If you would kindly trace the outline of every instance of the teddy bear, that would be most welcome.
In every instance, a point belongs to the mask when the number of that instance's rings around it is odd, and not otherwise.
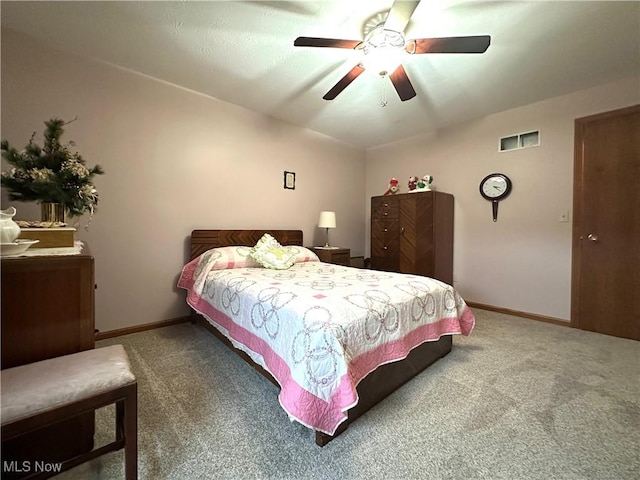
[[[416,189],[417,187],[418,178],[415,176],[410,176],[408,182],[408,187],[409,191],[412,191]]]
[[[397,178],[393,178],[389,181],[389,185],[387,191],[383,194],[386,195],[397,194],[399,191],[399,187]]]

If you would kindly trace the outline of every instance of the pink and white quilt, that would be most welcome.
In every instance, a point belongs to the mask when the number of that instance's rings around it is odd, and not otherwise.
[[[420,276],[354,268],[314,261],[298,262],[286,271],[252,267],[214,269],[204,266],[196,259],[185,266],[177,286],[188,290],[187,303],[206,318],[258,364],[270,372],[281,386],[279,401],[289,417],[311,428],[331,435],[347,417],[345,412],[359,402],[355,386],[369,373],[381,365],[405,358],[413,348],[427,341],[435,341],[447,334],[470,334],[476,322],[472,312],[454,288],[437,280]]]

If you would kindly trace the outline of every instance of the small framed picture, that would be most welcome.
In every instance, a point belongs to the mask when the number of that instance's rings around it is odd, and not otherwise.
[[[284,188],[286,189],[290,189],[294,190],[295,188],[295,174],[294,172],[284,171]]]

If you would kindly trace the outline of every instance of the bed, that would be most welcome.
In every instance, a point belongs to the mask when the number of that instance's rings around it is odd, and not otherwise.
[[[183,267],[178,286],[187,290],[187,303],[192,309],[193,319],[202,324],[270,381],[280,388],[279,402],[290,418],[314,430],[316,445],[323,446],[347,429],[350,423],[430,365],[451,352],[453,334],[470,334],[476,320],[463,300],[450,285],[425,277],[347,267],[320,262],[311,251],[303,247],[303,235],[301,230],[195,230],[191,233],[189,262]],[[295,264],[284,270],[274,270],[253,264],[244,258],[266,232],[284,247],[296,253]]]

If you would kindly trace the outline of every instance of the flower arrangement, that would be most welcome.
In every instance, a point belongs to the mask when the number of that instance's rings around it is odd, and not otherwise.
[[[64,131],[63,127],[76,119],[66,122],[57,118],[44,122],[46,126],[44,133],[44,146],[40,147],[34,141],[35,131],[24,150],[20,152],[10,146],[7,140],[2,140],[0,147],[3,157],[13,168],[0,174],[0,184],[7,188],[9,199],[20,201],[36,201],[42,203],[57,203],[63,205],[70,216],[78,216],[87,212],[94,213],[98,202],[98,193],[92,182],[94,176],[105,173],[99,164],[89,169],[80,154],[71,151],[70,147],[75,146],[75,142],[71,141],[64,145],[59,142]]]

